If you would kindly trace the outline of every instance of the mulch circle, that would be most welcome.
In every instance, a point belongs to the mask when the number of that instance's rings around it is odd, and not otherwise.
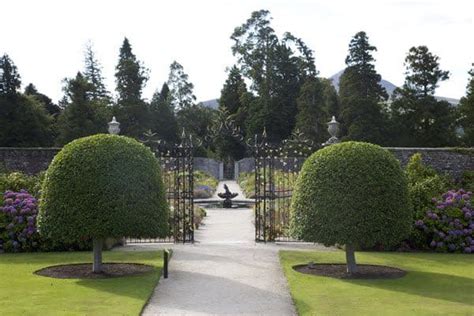
[[[324,276],[341,279],[393,279],[400,278],[406,275],[406,271],[396,268],[385,266],[375,265],[357,264],[358,272],[353,274],[347,273],[347,268],[346,264],[314,263],[310,268],[308,264],[297,265],[293,266],[294,270],[301,273],[315,275]]]
[[[34,272],[35,274],[48,277],[63,279],[92,279],[111,278],[138,275],[150,272],[154,270],[154,267],[149,265],[132,263],[103,263],[102,266],[103,273],[92,273],[92,264],[88,263],[86,264],[72,264],[52,266],[44,268]]]

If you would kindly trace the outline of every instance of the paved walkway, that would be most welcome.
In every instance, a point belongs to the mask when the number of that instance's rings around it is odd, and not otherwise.
[[[286,247],[273,244],[256,244],[254,240],[253,209],[208,209],[204,224],[195,232],[195,245],[173,245],[174,252],[170,264],[169,279],[161,279],[142,315],[296,315],[295,309],[287,287],[286,280],[279,264],[278,251]],[[164,247],[156,245],[130,245],[123,250],[133,250],[154,247]],[[236,184],[226,182],[232,192],[240,190]],[[321,248],[313,245],[300,246],[300,247]]]

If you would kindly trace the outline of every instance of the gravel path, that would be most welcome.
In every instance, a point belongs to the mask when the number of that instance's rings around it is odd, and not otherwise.
[[[208,215],[200,229],[195,232],[195,245],[172,245],[174,252],[170,264],[169,279],[161,279],[142,315],[296,315],[295,309],[287,287],[287,283],[279,263],[278,251],[290,247],[272,244],[254,243],[253,209],[207,209]],[[129,245],[122,250],[138,250],[163,247],[163,245]],[[323,248],[316,245],[300,245],[296,248]],[[232,192],[237,191],[234,183],[226,183]]]

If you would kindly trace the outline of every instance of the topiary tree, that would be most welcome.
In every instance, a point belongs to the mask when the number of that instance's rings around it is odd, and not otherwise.
[[[165,237],[168,232],[168,207],[165,198],[159,163],[148,148],[134,140],[123,136],[99,134],[92,136],[78,139],[66,145],[54,158],[46,173],[42,188],[42,196],[38,221],[40,233],[50,238],[69,242],[92,238],[94,253],[93,271],[97,273],[101,272],[103,240],[108,237],[120,238],[125,236],[130,237]]]
[[[328,245],[345,244],[347,267],[347,273],[356,273],[357,269],[354,251],[360,247],[371,247],[378,243],[389,245],[395,244],[408,235],[412,225],[412,215],[409,208],[407,182],[399,163],[391,153],[376,145],[359,142],[346,142],[326,147],[316,152],[305,161],[296,183],[292,201],[291,222],[291,232],[296,237],[309,242],[319,242]]]

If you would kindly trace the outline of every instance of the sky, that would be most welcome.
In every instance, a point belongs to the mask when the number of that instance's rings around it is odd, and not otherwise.
[[[169,65],[175,60],[182,64],[194,87],[198,102],[218,98],[227,75],[226,70],[236,62],[231,50],[233,42],[230,38],[234,28],[243,24],[253,11],[266,9],[271,12],[273,28],[279,36],[288,31],[300,38],[314,51],[317,69],[322,77],[329,77],[343,69],[350,38],[359,31],[366,31],[371,44],[377,47],[375,67],[383,78],[397,85],[402,85],[404,80],[404,59],[410,47],[424,45],[440,58],[440,68],[451,72],[451,79],[440,84],[436,94],[445,97],[460,98],[465,94],[469,70],[474,60],[474,0],[399,0],[395,1],[369,0],[346,1],[340,0],[323,1],[317,0],[174,0],[170,1],[136,0],[83,0],[79,1],[49,0],[0,0],[0,20],[3,30],[0,34],[0,54],[8,53],[18,68],[24,86],[31,82],[41,91],[56,101],[62,97],[62,79],[72,77],[84,67],[84,47],[90,40],[102,66],[108,89],[113,91],[115,87],[114,75],[120,47],[125,36],[129,39],[134,53],[150,71],[150,78],[144,90],[146,100],[168,79]]]

